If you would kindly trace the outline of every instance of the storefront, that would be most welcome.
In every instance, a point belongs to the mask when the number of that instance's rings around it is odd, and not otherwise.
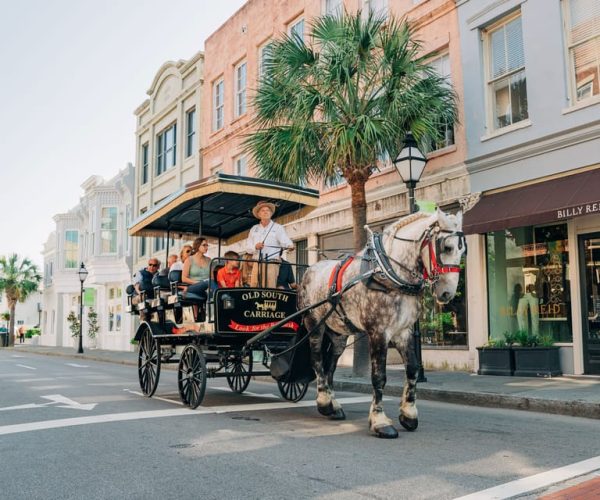
[[[475,251],[468,258],[468,265],[480,269],[479,282],[486,291],[474,305],[469,302],[470,310],[475,306],[478,310],[469,315],[470,330],[478,322],[481,334],[472,340],[480,345],[489,339],[500,339],[507,335],[522,332],[546,342],[552,341],[560,347],[563,374],[600,374],[600,167],[596,166],[573,174],[531,183],[514,188],[485,193],[465,216],[464,230]]]

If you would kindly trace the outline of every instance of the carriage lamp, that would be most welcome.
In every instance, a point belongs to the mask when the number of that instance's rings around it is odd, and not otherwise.
[[[83,354],[82,338],[82,334],[83,304],[83,292],[84,290],[83,285],[88,275],[88,272],[83,263],[82,261],[78,273],[79,278],[80,282],[80,299],[79,330],[79,342],[78,349],[77,353]]]
[[[235,301],[232,296],[226,293],[224,294],[223,294],[221,298],[222,302],[222,306],[224,310],[231,310],[235,308]]]
[[[410,213],[416,212],[416,208],[414,196],[414,190],[421,177],[427,162],[425,156],[420,150],[411,132],[407,132],[402,150],[393,162],[403,181],[407,186],[409,198],[409,205]]]
[[[414,193],[415,188],[421,177],[426,165],[427,161],[425,156],[418,146],[411,132],[407,132],[404,141],[404,146],[402,150],[393,162],[395,167],[400,175],[408,190],[409,204],[409,210],[411,214],[417,212]],[[418,318],[413,327],[414,344],[418,367],[417,382],[426,382],[427,380],[424,374],[422,359],[421,338]]]

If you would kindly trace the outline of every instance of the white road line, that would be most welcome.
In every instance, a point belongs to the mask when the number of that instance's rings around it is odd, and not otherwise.
[[[16,358],[24,358],[24,356],[18,355],[13,355],[15,354],[11,355],[11,357]]]
[[[279,395],[271,394],[264,394],[256,393],[248,391],[244,391],[243,394],[247,396],[248,396],[273,399],[273,398],[278,399],[281,397]],[[210,389],[219,390],[225,392],[232,392],[230,388],[226,387],[213,387]]]
[[[301,401],[297,403],[287,402],[244,404],[216,407],[201,407],[195,410],[185,408],[179,409],[144,411],[98,415],[82,417],[52,420],[0,426],[0,435],[6,435],[33,431],[113,422],[139,420],[144,419],[172,417],[182,417],[209,414],[219,414],[269,410],[273,409],[277,410],[283,409],[314,406],[316,402],[311,401]],[[360,396],[337,399],[342,404],[350,404],[371,402],[372,396]]]
[[[454,500],[490,500],[507,499],[543,488],[600,469],[600,455],[586,460],[537,474],[464,496]]]
[[[21,367],[26,368],[32,370],[37,370],[37,368],[25,365],[19,364],[15,365]]]
[[[184,403],[178,400],[174,400],[166,398],[156,396],[152,396],[152,399],[155,399],[163,401],[170,403],[181,405]],[[144,394],[138,391],[128,390],[130,389],[124,389],[124,391],[132,394],[140,396],[145,397]]]
[[[14,380],[14,382],[25,383],[33,382],[50,381],[55,381],[56,379],[52,377],[46,377],[44,378],[34,378],[22,379]]]
[[[74,363],[64,363],[68,366],[79,368],[87,368],[90,366],[88,365],[82,365]]]

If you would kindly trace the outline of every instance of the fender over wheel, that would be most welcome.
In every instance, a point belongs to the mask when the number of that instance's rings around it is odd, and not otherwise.
[[[309,383],[295,382],[287,382],[277,381],[278,388],[283,398],[289,401],[293,402],[297,402],[303,399],[308,389]]]
[[[186,346],[181,355],[178,367],[178,376],[177,374],[178,387],[181,401],[192,409],[197,408],[201,403],[205,394],[207,375],[206,361],[204,355],[199,347],[193,344]]]
[[[153,338],[151,329],[146,325],[145,331],[142,334],[139,344],[138,361],[138,376],[141,390],[145,396],[150,397],[154,394],[157,388],[160,375],[160,369],[161,365],[160,356],[160,349],[157,341]]]
[[[239,394],[243,393],[248,387],[251,377],[250,373],[253,365],[252,354],[248,356],[241,357],[236,357],[234,361],[229,364],[227,372],[227,382],[232,391]]]

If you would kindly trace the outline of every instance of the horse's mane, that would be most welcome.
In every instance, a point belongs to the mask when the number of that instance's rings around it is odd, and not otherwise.
[[[396,231],[405,226],[410,224],[415,221],[420,219],[429,217],[432,215],[422,212],[417,212],[412,214],[407,215],[401,218],[397,221],[391,224],[385,228],[384,232]]]

